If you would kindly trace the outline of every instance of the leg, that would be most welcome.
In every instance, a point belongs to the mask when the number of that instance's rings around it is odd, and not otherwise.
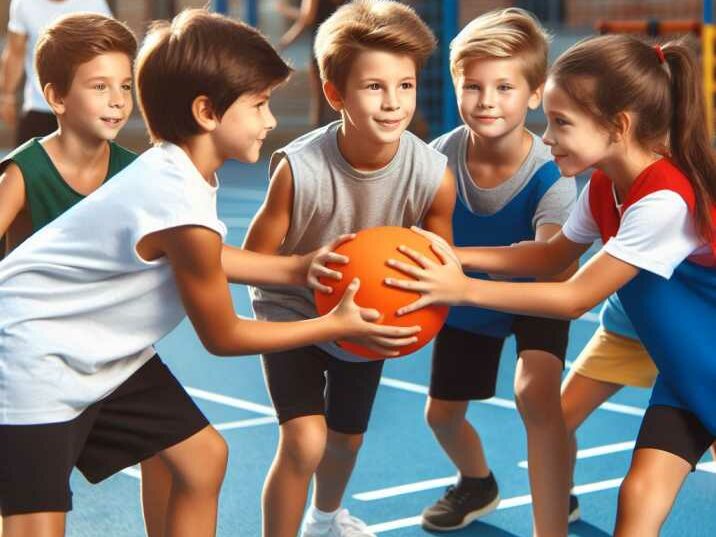
[[[465,416],[469,401],[449,401],[429,397],[426,406],[426,420],[441,446],[462,475],[468,477],[487,477],[490,472],[481,440],[477,432],[467,420]]]
[[[615,393],[621,389],[621,385],[589,378],[573,371],[567,377],[562,385],[561,403],[567,432],[570,451],[570,478],[573,485],[573,474],[576,461],[577,445],[575,432],[595,409]]]
[[[616,527],[614,535],[618,537],[657,537],[661,528],[686,477],[692,469],[691,464],[677,455],[660,450],[647,448],[635,450],[629,471],[620,488]]]
[[[4,517],[3,534],[4,537],[63,537],[65,533],[65,512],[45,512],[43,513],[38,513],[15,515]]]
[[[313,504],[317,508],[324,512],[333,512],[340,507],[342,498],[356,462],[357,456],[363,441],[363,434],[345,434],[328,429],[327,434],[326,448],[321,461],[316,471]]]
[[[298,531],[306,501],[310,479],[319,467],[325,451],[327,430],[324,415],[311,415],[293,419],[284,423],[280,427],[279,445],[274,460],[266,478],[262,495],[263,537],[295,537]]]
[[[168,467],[159,456],[155,455],[141,463],[141,491],[142,507],[147,537],[164,537],[164,532],[169,500],[172,487],[172,476]]]
[[[562,413],[559,391],[563,363],[553,355],[543,351],[527,350],[521,352],[518,360],[515,378],[515,393],[517,406],[525,425],[527,433],[530,486],[533,500],[534,534],[536,537],[567,535],[569,479],[569,456],[565,423]]]
[[[189,438],[159,453],[160,460],[165,463],[171,474],[171,490],[166,508],[165,537],[210,537],[215,535],[219,492],[225,474],[228,456],[228,449],[225,441],[213,427],[208,426]]]

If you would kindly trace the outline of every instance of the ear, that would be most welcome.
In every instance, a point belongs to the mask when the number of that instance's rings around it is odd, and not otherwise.
[[[204,95],[198,95],[192,102],[191,109],[194,119],[202,130],[209,132],[213,131],[218,127],[220,120],[215,113],[213,106],[209,98]]]
[[[47,83],[43,89],[43,94],[50,107],[55,115],[58,116],[64,114],[66,108],[64,101],[64,97],[60,96],[58,92],[55,87],[51,83]]]
[[[611,132],[610,139],[613,142],[622,142],[629,134],[633,127],[634,119],[630,113],[622,111],[618,113],[615,117],[613,124],[613,128]]]
[[[538,109],[541,104],[544,86],[543,84],[537,88],[533,91],[532,91],[528,100],[528,108],[532,110]]]
[[[339,112],[342,110],[344,104],[340,92],[336,86],[332,82],[328,81],[323,81],[323,91],[326,98],[329,104],[334,111]]]

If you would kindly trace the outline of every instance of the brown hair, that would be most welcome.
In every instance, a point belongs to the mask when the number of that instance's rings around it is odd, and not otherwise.
[[[411,7],[392,0],[355,0],[342,6],[319,27],[315,42],[314,49],[322,80],[333,83],[339,90],[343,90],[352,64],[358,54],[366,50],[379,50],[411,57],[414,61],[418,72],[436,45],[436,39],[431,31]]]
[[[45,30],[38,40],[35,49],[35,65],[41,88],[51,83],[60,96],[66,95],[70,88],[78,66],[100,55],[115,52],[124,53],[133,61],[137,48],[137,42],[132,32],[124,23],[102,15],[90,13],[74,13],[60,18]]]
[[[140,108],[153,142],[164,140],[175,143],[180,143],[202,131],[193,116],[191,106],[196,97],[203,95],[209,99],[216,114],[220,117],[243,93],[258,93],[282,82],[290,75],[291,70],[259,31],[245,24],[202,9],[188,9],[176,16],[171,23],[165,21],[154,23],[146,37],[138,56],[136,68],[136,82]]]
[[[463,28],[450,44],[450,69],[453,77],[458,76],[464,67],[465,62],[474,59],[519,58],[523,66],[523,73],[532,91],[544,83],[546,77],[550,36],[531,13],[519,8],[507,8],[486,13],[474,19]]]
[[[575,103],[589,114],[608,131],[614,131],[618,113],[629,111],[635,115],[634,138],[645,147],[652,146],[667,138],[672,160],[685,174],[694,188],[696,199],[695,221],[700,234],[706,241],[712,237],[710,207],[716,200],[716,163],[705,122],[705,107],[697,65],[688,47],[676,40],[661,46],[666,63],[662,63],[654,47],[633,37],[620,35],[608,35],[585,40],[569,49],[558,58],[550,71],[549,76]]]

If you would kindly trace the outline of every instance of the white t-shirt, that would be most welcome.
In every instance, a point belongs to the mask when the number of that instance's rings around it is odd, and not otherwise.
[[[218,218],[216,210],[217,183],[213,186],[207,183],[181,148],[171,144],[163,144],[147,151],[106,184],[29,238],[0,263],[0,424],[27,424],[65,421],[75,417],[91,404],[107,396],[152,356],[149,348],[174,328],[186,314],[170,266],[165,257],[148,263],[137,255],[135,248],[141,238],[155,231],[186,225],[204,226],[225,237],[226,227]]]
[[[704,241],[698,236],[693,219],[683,198],[672,190],[659,190],[644,197],[632,205],[623,213],[617,234],[604,245],[604,251],[625,262],[668,279],[681,262],[704,246]],[[592,214],[589,202],[589,183],[581,192],[574,210],[562,229],[563,234],[571,241],[582,244],[589,244],[601,238],[597,223]],[[616,201],[614,191],[615,203],[621,214],[621,207]]]
[[[25,59],[24,64],[26,77],[24,92],[23,111],[30,110],[48,112],[52,111],[44,98],[35,70],[34,61],[34,52],[36,43],[44,28],[63,15],[75,12],[92,12],[112,16],[106,0],[10,0],[8,30],[14,33],[27,36]]]

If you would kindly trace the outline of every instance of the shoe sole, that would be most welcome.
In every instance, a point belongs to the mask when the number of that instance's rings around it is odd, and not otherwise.
[[[574,511],[570,512],[568,518],[568,523],[572,523],[577,521],[580,520],[581,516],[580,508],[578,506]]]
[[[468,513],[460,524],[453,526],[445,527],[447,526],[437,526],[424,519],[421,519],[421,524],[423,528],[435,531],[451,531],[461,529],[467,526],[476,520],[488,514],[497,508],[501,500],[498,494],[495,499],[489,504],[478,510]]]

